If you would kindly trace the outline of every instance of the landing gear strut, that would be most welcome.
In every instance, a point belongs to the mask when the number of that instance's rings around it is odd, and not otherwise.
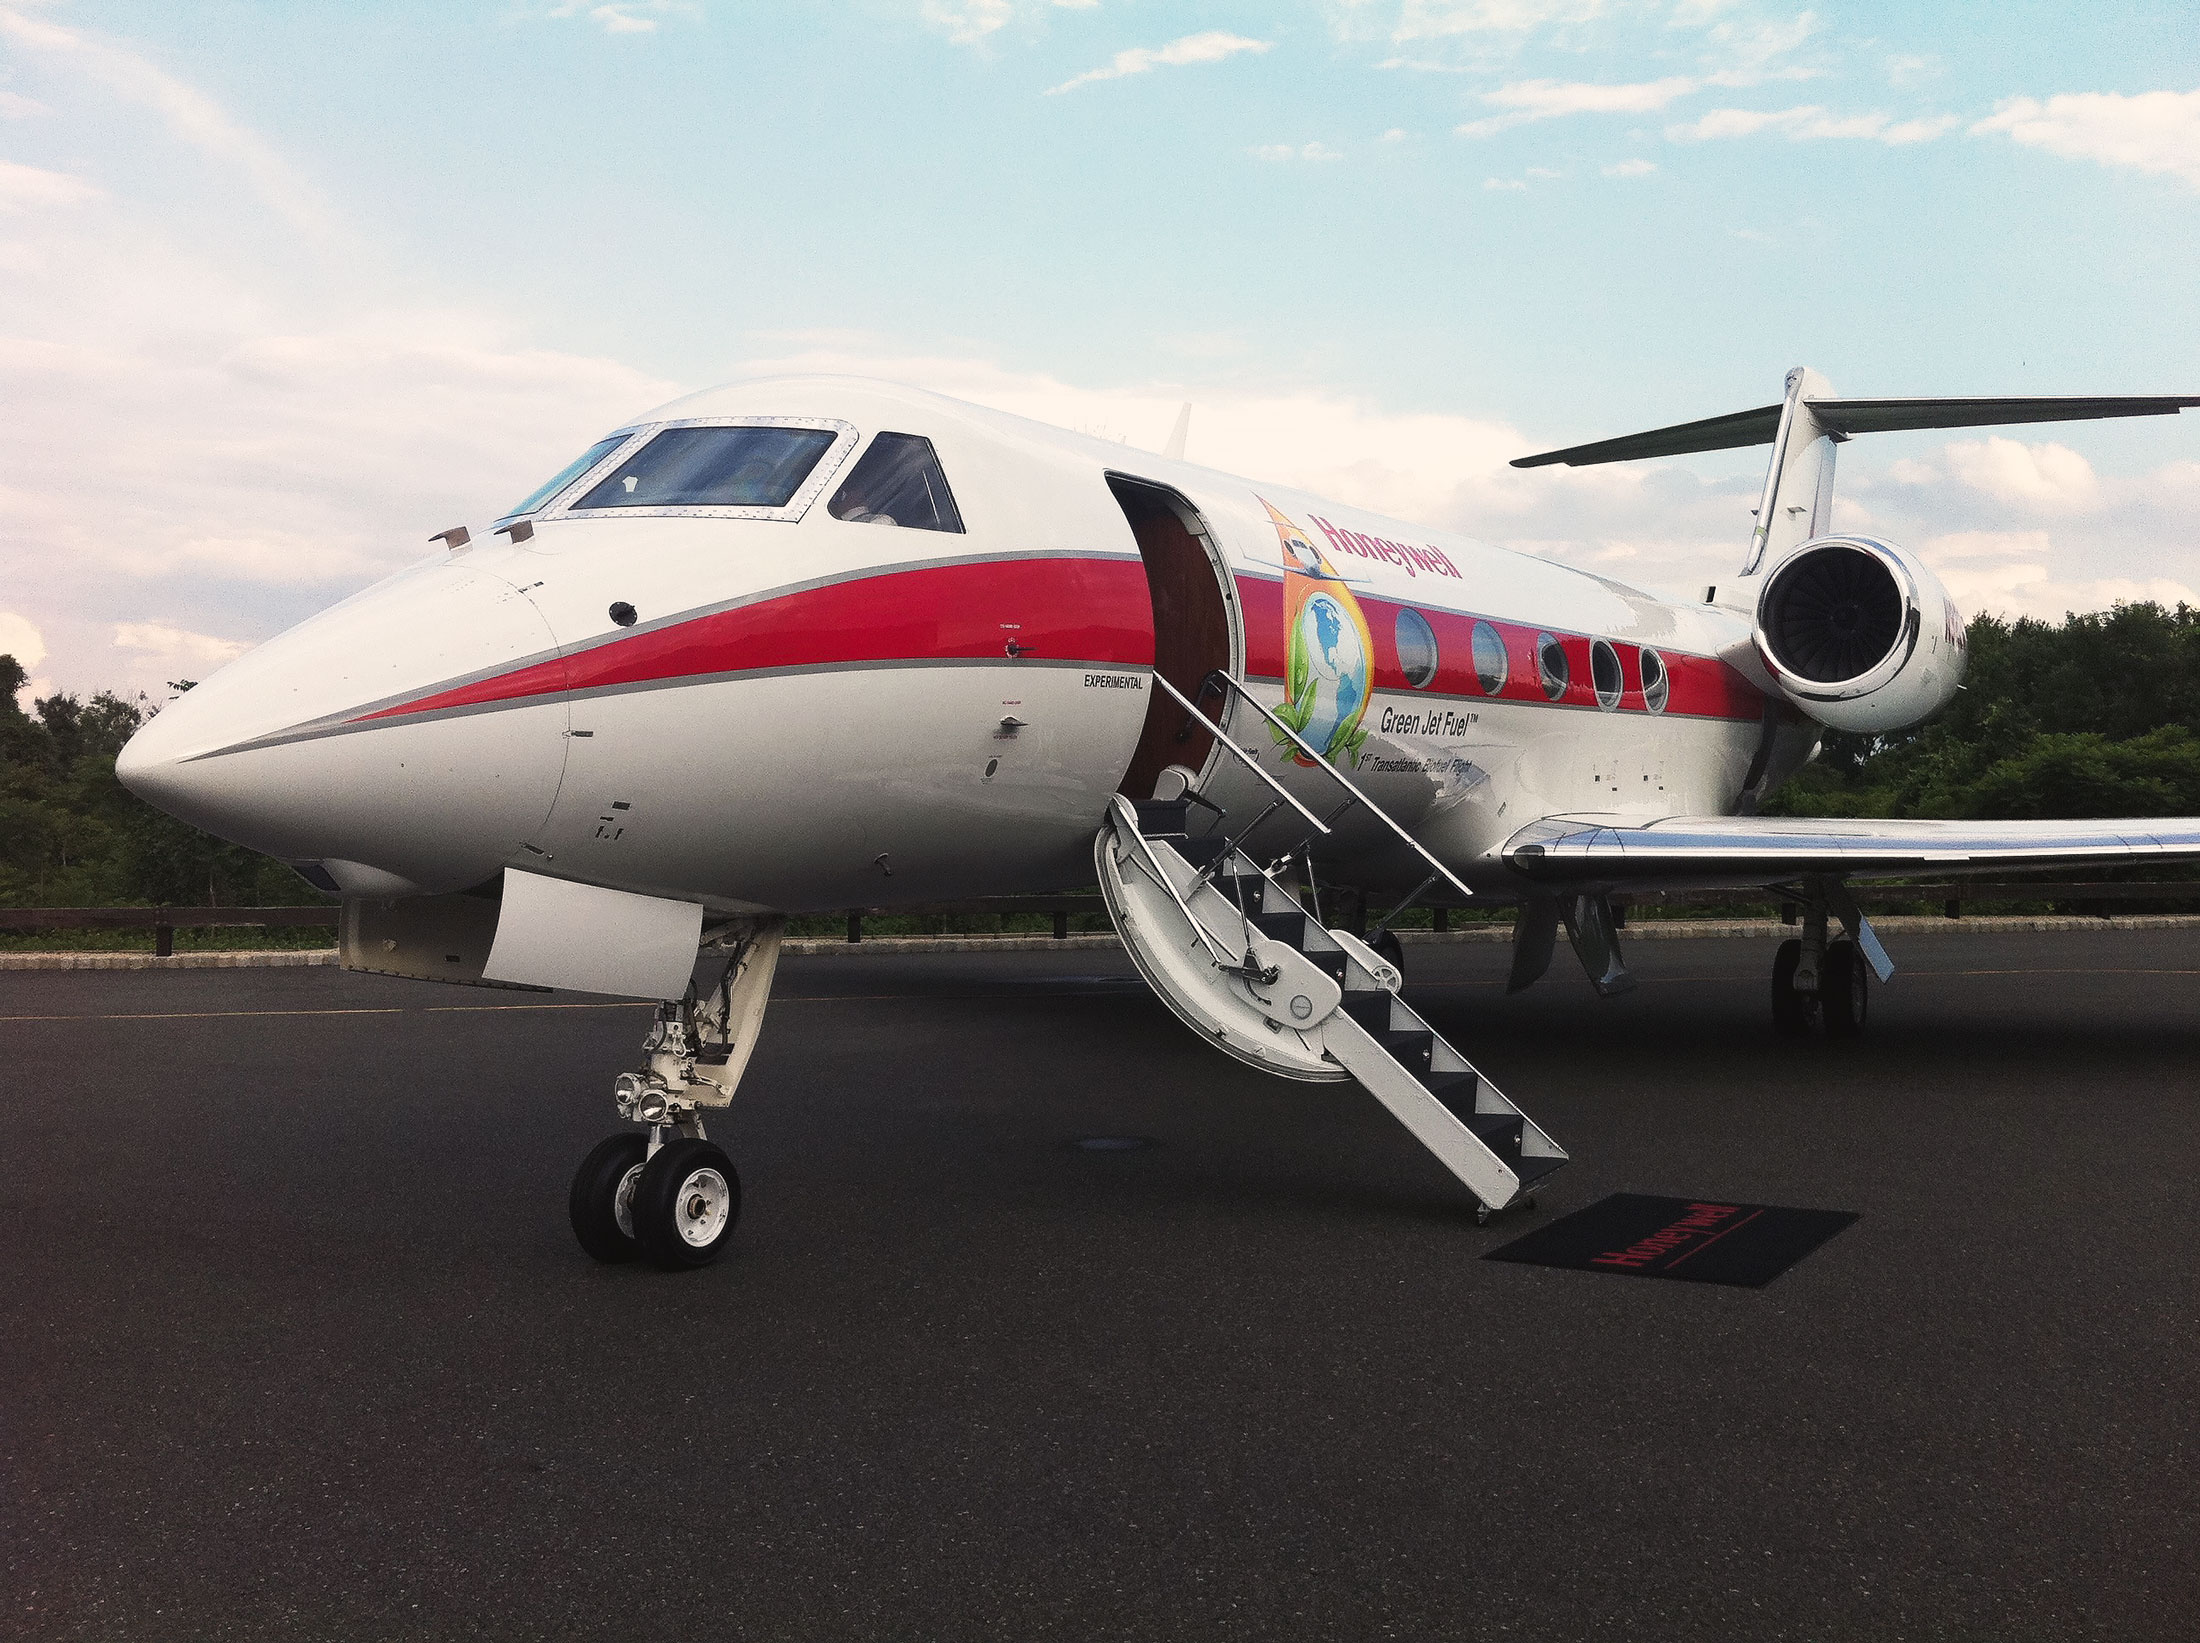
[[[572,1183],[568,1210],[576,1238],[590,1257],[616,1264],[645,1256],[656,1266],[672,1270],[705,1266],[723,1252],[741,1210],[741,1183],[730,1157],[704,1133],[703,1110],[728,1108],[755,1041],[768,998],[784,920],[742,918],[707,931],[702,952],[725,960],[716,982],[700,996],[693,986],[682,1000],[661,1003],[644,1046],[645,1066],[618,1076],[613,1097],[621,1117],[650,1126],[647,1135],[627,1131],[603,1141],[585,1157]]]
[[[1828,910],[1822,903],[1804,907],[1802,937],[1781,943],[1774,960],[1771,994],[1774,1029],[1781,1038],[1808,1037],[1814,1022],[1821,1022],[1828,1039],[1853,1039],[1862,1035],[1867,1022],[1872,965],[1859,943],[1846,937],[1828,940]]]

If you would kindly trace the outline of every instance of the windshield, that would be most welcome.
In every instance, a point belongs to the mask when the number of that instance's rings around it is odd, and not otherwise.
[[[622,432],[600,440],[569,465],[502,517],[511,518],[534,512],[564,488],[596,465],[631,437],[630,432]]]
[[[962,522],[931,444],[921,436],[881,432],[828,506],[835,519],[961,533]]]
[[[712,507],[783,508],[836,438],[830,430],[778,427],[699,427],[667,429],[648,441],[573,506],[578,510],[636,507]]]

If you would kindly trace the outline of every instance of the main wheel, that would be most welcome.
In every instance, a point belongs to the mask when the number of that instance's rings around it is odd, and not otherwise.
[[[575,1235],[585,1251],[600,1262],[619,1263],[633,1260],[641,1253],[628,1206],[647,1154],[647,1137],[637,1133],[621,1133],[602,1142],[585,1157],[574,1177],[569,1198],[569,1215]]]
[[[1782,943],[1777,952],[1773,968],[1771,998],[1773,1021],[1776,1033],[1783,1038],[1800,1038],[1809,1033],[1817,1000],[1810,995],[1797,991],[1794,985],[1794,978],[1800,963],[1802,949],[1800,940],[1790,939]]]
[[[1870,972],[1866,960],[1853,941],[1842,939],[1828,944],[1819,992],[1827,1035],[1834,1038],[1855,1038],[1862,1034],[1867,1024]]]
[[[726,1153],[712,1142],[684,1137],[666,1142],[643,1168],[633,1193],[631,1206],[633,1229],[643,1252],[659,1267],[673,1270],[705,1266],[721,1253],[740,1214],[740,1179]]]

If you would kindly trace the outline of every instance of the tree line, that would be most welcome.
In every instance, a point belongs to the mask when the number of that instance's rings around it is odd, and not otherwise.
[[[212,837],[137,800],[115,779],[115,758],[130,736],[157,708],[142,695],[131,700],[103,691],[84,701],[67,692],[36,700],[29,714],[17,702],[26,674],[14,656],[0,653],[0,905],[70,907],[142,905],[303,905],[327,900],[280,862]],[[174,681],[170,689],[189,689],[191,681]]]
[[[1978,616],[1969,626],[1970,664],[1964,687],[1949,708],[1924,727],[1890,736],[1827,735],[1821,757],[1767,800],[1769,814],[2004,819],[2200,815],[2200,609],[2137,602],[2052,623]],[[136,800],[114,778],[115,755],[157,705],[101,691],[85,701],[65,692],[37,700],[27,714],[17,701],[26,673],[13,657],[0,653],[0,906],[286,905],[325,901],[283,864],[211,837]]]

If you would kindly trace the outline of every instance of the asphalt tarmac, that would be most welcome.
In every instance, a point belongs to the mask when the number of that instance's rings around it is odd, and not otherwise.
[[[0,1003],[0,1636],[48,1639],[374,1638],[957,1639],[2189,1638],[2200,1634],[2200,1075],[2200,936],[2110,933],[1902,937],[1863,1046],[1783,1045],[1769,1033],[1766,941],[1636,942],[1637,993],[1600,1002],[1571,969],[1508,1001],[1500,947],[1413,949],[1408,995],[1575,1156],[1530,1217],[1478,1227],[1461,1192],[1365,1094],[1264,1078],[1204,1047],[1104,953],[790,958],[726,1141],[747,1190],[734,1252],[698,1274],[593,1265],[564,1224],[570,1171],[611,1122],[609,1082],[637,1045],[647,1010],[300,971],[6,974]],[[1620,1190],[1857,1211],[1862,1220],[1762,1291],[1632,1279],[1479,1260],[1532,1225]],[[1148,1138],[1137,1150],[1078,1149],[1093,1136]]]

